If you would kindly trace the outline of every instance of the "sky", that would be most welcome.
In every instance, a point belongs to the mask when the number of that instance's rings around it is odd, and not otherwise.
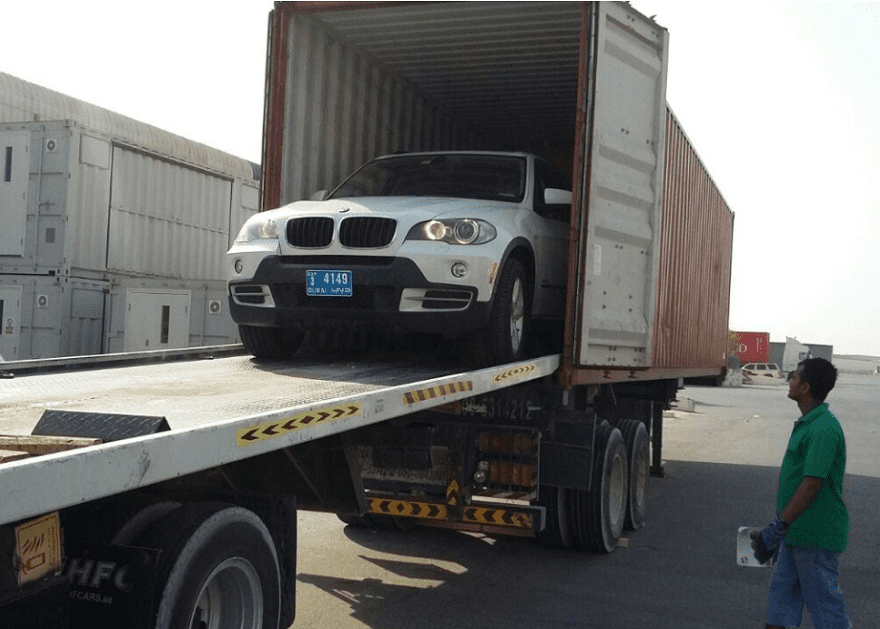
[[[773,343],[792,336],[807,344],[833,345],[835,353],[880,355],[880,148],[880,2],[724,2],[660,0],[633,0],[633,6],[670,30],[670,51],[667,99],[735,215],[730,318],[731,330],[769,332]],[[146,4],[99,0],[26,2],[16,0],[3,6],[4,33],[0,40],[0,70],[255,162],[260,160],[267,23],[272,0],[154,0]]]

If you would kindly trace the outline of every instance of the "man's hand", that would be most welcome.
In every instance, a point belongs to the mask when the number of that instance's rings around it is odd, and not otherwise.
[[[767,563],[774,555],[778,549],[788,530],[790,525],[779,518],[776,518],[773,523],[769,524],[761,533],[753,532],[750,536],[752,540],[751,546],[754,551],[755,558],[762,564]]]

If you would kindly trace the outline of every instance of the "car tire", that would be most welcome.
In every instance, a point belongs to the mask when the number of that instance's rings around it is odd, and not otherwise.
[[[484,340],[485,360],[491,365],[517,362],[525,357],[528,338],[530,331],[530,318],[531,302],[530,287],[522,263],[516,259],[509,259],[504,266],[499,277],[492,308],[490,323]]]
[[[299,350],[304,338],[304,331],[276,328],[260,327],[247,325],[239,325],[239,334],[245,348],[256,358],[267,359],[285,359],[291,357]]]

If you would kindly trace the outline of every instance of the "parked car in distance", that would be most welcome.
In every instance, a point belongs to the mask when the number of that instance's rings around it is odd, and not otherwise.
[[[742,366],[741,369],[744,380],[750,382],[757,384],[766,383],[776,383],[785,381],[786,377],[775,363],[749,363]]]
[[[371,160],[332,191],[256,215],[246,222],[227,254],[230,312],[246,348],[257,357],[284,358],[296,352],[307,330],[361,326],[396,333],[427,333],[479,340],[487,363],[511,362],[524,357],[533,321],[561,321],[564,312],[571,192],[567,178],[537,156],[526,153],[478,152],[432,152],[390,155]]]

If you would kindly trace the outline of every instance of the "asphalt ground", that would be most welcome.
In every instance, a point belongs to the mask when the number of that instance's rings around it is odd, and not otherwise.
[[[616,629],[762,628],[770,569],[741,567],[736,564],[735,537],[739,525],[764,526],[774,515],[777,472],[793,421],[799,414],[782,385],[726,389],[687,387],[678,397],[693,400],[693,413],[675,409],[664,418],[664,478],[651,479],[649,489],[650,513],[647,527],[626,533],[620,547],[608,555],[546,550],[529,540],[424,529],[407,531],[347,528],[332,515],[300,512],[297,620],[293,627],[451,628],[516,627],[566,627]],[[880,542],[876,518],[880,511],[880,462],[876,455],[880,441],[880,377],[843,374],[828,401],[845,428],[850,463],[845,483],[845,498],[851,514],[850,543],[840,562],[841,581],[855,629],[880,627]],[[805,612],[804,628],[814,627]]]

